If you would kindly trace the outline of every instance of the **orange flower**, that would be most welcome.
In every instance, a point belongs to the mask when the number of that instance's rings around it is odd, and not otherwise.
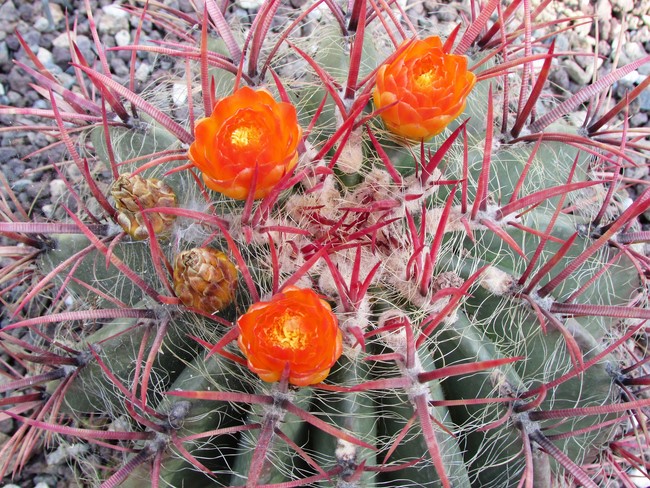
[[[312,290],[289,287],[286,290],[273,296],[270,301],[253,304],[246,313],[237,320],[240,333],[238,341],[240,348],[248,360],[248,367],[265,381],[270,382],[279,381],[287,364],[289,371],[289,383],[298,386],[305,386],[321,382],[327,377],[331,368],[342,353],[342,336],[337,319],[328,303]]]
[[[205,184],[210,188],[234,199],[245,200],[250,193],[255,170],[257,174],[254,198],[259,199],[267,195],[283,176],[294,168],[298,159],[297,146],[301,138],[302,131],[298,124],[295,107],[289,103],[279,102],[265,89],[254,90],[243,86],[230,96],[223,98],[216,103],[211,116],[198,121],[195,130],[195,141],[191,144],[188,154],[189,159],[202,173]]]
[[[382,65],[377,72],[376,85],[373,94],[375,108],[380,109],[396,102],[396,104],[382,112],[381,116],[389,130],[399,136],[416,141],[429,139],[440,132],[464,110],[467,96],[475,84],[476,78],[473,73],[467,71],[467,59],[463,56],[444,53],[440,37],[434,36],[423,40],[404,41],[408,44],[392,62]]]

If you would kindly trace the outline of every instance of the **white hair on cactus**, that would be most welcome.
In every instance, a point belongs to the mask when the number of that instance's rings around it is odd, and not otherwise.
[[[484,270],[479,279],[480,286],[498,296],[504,296],[510,291],[511,291],[516,282],[514,277],[510,274],[494,266],[487,266]]]
[[[429,235],[435,235],[435,233],[440,231],[439,228],[443,212],[443,207],[434,207],[426,209],[426,233]],[[450,209],[450,212],[444,230],[445,233],[450,232],[465,232],[465,227],[462,221],[463,214],[461,212],[459,206],[455,206]]]
[[[404,179],[404,184],[405,188],[403,197],[406,209],[408,211],[412,214],[419,214],[421,211],[423,201],[424,201],[433,195],[438,191],[439,187],[435,182],[442,179],[443,175],[441,171],[436,168],[428,179],[425,185],[422,185],[420,178],[414,175],[408,177]]]
[[[348,133],[347,138],[344,142],[344,146],[339,155],[336,166],[340,171],[346,174],[356,174],[360,172],[364,163],[362,131],[362,126]],[[337,121],[339,118],[338,113],[337,115]]]
[[[337,443],[335,451],[335,456],[338,462],[342,464],[356,463],[357,453],[357,447],[353,444],[341,438],[337,439]]]

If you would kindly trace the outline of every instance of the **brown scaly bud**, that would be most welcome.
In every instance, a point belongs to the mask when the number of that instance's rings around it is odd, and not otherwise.
[[[130,235],[137,240],[143,240],[149,236],[145,220],[147,219],[156,235],[164,235],[170,228],[176,216],[154,212],[147,213],[145,217],[140,210],[157,207],[176,207],[176,196],[172,188],[162,181],[154,178],[144,178],[139,175],[133,175],[126,173],[119,176],[110,189],[116,204],[118,224]]]
[[[202,247],[188,250],[176,255],[174,262],[173,280],[175,293],[184,305],[202,310],[211,314],[223,309],[229,305],[234,299],[237,282],[237,269],[223,252],[210,248]]]

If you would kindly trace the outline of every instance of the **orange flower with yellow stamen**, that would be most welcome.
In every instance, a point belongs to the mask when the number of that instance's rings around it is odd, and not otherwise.
[[[272,382],[280,380],[284,370],[288,365],[290,383],[297,386],[305,386],[321,382],[327,377],[331,368],[342,354],[342,334],[338,326],[338,320],[331,310],[330,305],[311,289],[303,289],[292,286],[273,296],[270,301],[253,304],[237,321],[240,332],[238,344],[248,361],[248,367],[265,381]]]
[[[414,141],[427,140],[441,132],[452,121],[464,111],[466,100],[476,81],[475,75],[467,70],[467,60],[465,56],[455,55],[444,52],[440,37],[434,36],[423,40],[407,41],[400,47],[402,51],[392,62],[382,65],[377,72],[375,88],[373,94],[375,108],[379,109],[394,104],[383,111],[380,115],[388,129],[396,135]]]
[[[211,116],[199,120],[195,128],[195,141],[191,144],[188,154],[189,159],[201,171],[206,186],[233,199],[244,200],[249,196],[257,172],[253,198],[258,199],[267,196],[283,176],[293,170],[298,160],[297,147],[302,135],[295,107],[289,103],[276,101],[266,89],[255,90],[244,86],[230,96],[223,98],[216,103]]]

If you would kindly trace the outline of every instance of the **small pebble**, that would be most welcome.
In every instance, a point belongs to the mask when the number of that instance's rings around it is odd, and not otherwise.
[[[151,66],[148,64],[143,62],[136,70],[135,75],[135,79],[140,82],[143,83],[147,82],[149,80],[149,76],[151,71]]]
[[[12,190],[17,193],[21,193],[25,191],[29,186],[33,184],[33,183],[30,179],[22,178],[14,182],[13,181]]]
[[[179,83],[175,83],[172,87],[172,101],[175,106],[179,107],[184,106],[187,101],[187,97],[188,93],[187,86],[186,84]]]
[[[248,10],[258,10],[264,2],[262,1],[264,0],[236,0],[235,3],[240,7],[243,9]]]
[[[113,35],[121,30],[129,28],[129,13],[121,8],[119,4],[114,4],[110,5],[107,5],[102,8],[101,16],[97,24],[97,29],[100,34],[109,34]]]
[[[39,31],[40,32],[44,32],[50,29],[50,24],[48,20],[44,17],[40,17],[38,18],[37,18],[33,26],[33,28]]]
[[[50,51],[46,49],[41,47],[42,48],[39,48],[37,53],[37,57],[41,63],[47,67],[50,67],[53,63],[53,57],[51,52]]]
[[[121,30],[115,34],[115,39],[116,45],[122,47],[128,45],[131,41],[131,36],[128,30],[122,29],[124,30]]]

